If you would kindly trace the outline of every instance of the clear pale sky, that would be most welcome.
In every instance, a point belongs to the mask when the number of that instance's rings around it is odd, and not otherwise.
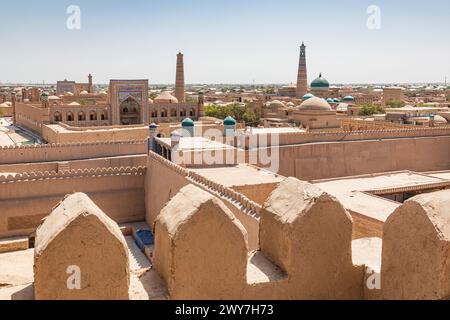
[[[151,83],[174,83],[176,55],[180,49],[185,55],[186,83],[287,83],[296,81],[296,76],[300,43],[304,40],[307,47],[308,76],[310,81],[321,72],[332,83],[386,83],[443,82],[446,74],[450,79],[450,0],[444,0],[343,0],[337,1],[265,0],[43,0],[1,0],[0,37],[2,41],[0,53],[0,82],[54,82],[65,78],[78,81],[86,81],[86,75],[91,72],[96,83],[107,83],[109,79],[148,78]],[[81,30],[70,30],[66,28],[67,7],[74,4],[81,8]],[[369,15],[366,11],[369,5],[378,5],[381,10],[381,30],[369,30],[366,25]]]

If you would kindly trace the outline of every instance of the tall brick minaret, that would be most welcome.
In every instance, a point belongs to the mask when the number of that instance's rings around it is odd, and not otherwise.
[[[297,98],[301,98],[307,93],[308,87],[307,77],[306,56],[306,47],[303,42],[300,48],[300,55],[298,71],[297,88],[296,94]]]
[[[185,92],[184,71],[184,66],[183,55],[180,51],[177,56],[176,78],[175,91],[175,96],[178,100],[179,104],[185,102]]]
[[[89,74],[88,77],[88,91],[89,93],[93,93],[93,85],[92,78],[92,74]]]

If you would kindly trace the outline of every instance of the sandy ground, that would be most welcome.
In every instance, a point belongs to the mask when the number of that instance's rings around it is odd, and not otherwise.
[[[30,300],[34,299],[33,276],[33,264],[34,248],[26,250],[0,254],[0,300]],[[130,276],[130,287],[129,291],[131,300],[155,300],[166,299],[167,295],[166,289],[164,283],[157,273],[151,269],[151,263],[135,244],[134,240],[131,236],[127,236],[126,239],[129,250]]]

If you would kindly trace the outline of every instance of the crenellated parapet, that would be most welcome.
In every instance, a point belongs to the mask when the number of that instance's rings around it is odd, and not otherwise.
[[[149,158],[150,158],[157,161],[162,164],[168,167],[172,170],[178,173],[183,176],[188,176],[189,172],[190,171],[186,169],[173,162],[168,160],[154,152],[150,151],[152,152],[149,152]]]
[[[36,171],[13,174],[0,175],[0,184],[12,183],[24,181],[37,181],[41,180],[64,179],[88,177],[98,177],[113,176],[128,175],[141,176],[146,174],[146,167],[140,166],[138,167],[120,167],[80,169],[74,170],[58,171]]]
[[[125,140],[109,141],[82,142],[49,144],[44,144],[13,146],[7,146],[0,149],[0,164],[31,163],[40,162],[79,160],[83,159],[130,155],[143,154],[147,153],[148,145],[147,140]]]
[[[385,139],[408,138],[429,137],[450,136],[450,126],[428,127],[423,127],[401,126],[403,127],[381,128],[376,128],[361,130],[348,130],[344,129],[324,131],[290,132],[267,134],[267,146],[279,146],[295,144],[301,144],[319,142],[334,142],[353,141],[368,140]],[[251,144],[249,140],[252,138],[253,134],[249,131],[244,133],[246,141],[245,145],[247,148]]]
[[[260,211],[261,213],[262,206],[255,202],[251,200],[246,196],[232,189],[221,184],[211,180],[192,171],[190,171],[188,177],[192,182],[197,183],[212,193],[221,197],[231,202],[240,207],[243,212],[248,215],[256,219],[259,219]]]
[[[191,184],[181,189],[162,210],[156,221],[154,261],[155,267],[165,281],[171,298],[176,299],[200,299],[204,298],[225,299],[361,299],[363,295],[363,271],[361,267],[354,266],[351,259],[351,245],[352,219],[338,201],[312,185],[292,179],[281,183],[264,206],[261,217],[260,250],[247,254],[249,235],[244,226],[229,209],[222,199]]]
[[[17,146],[0,146],[0,152],[4,151],[13,150],[42,150],[59,148],[74,147],[102,146],[107,145],[127,145],[140,144],[147,143],[147,140],[123,140],[121,141],[112,141],[90,142],[82,142],[68,143],[54,144],[56,143],[48,144],[21,145]]]

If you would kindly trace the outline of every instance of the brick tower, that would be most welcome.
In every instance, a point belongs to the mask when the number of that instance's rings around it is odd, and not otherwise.
[[[185,102],[185,91],[184,72],[184,68],[183,55],[180,51],[177,56],[176,78],[175,91],[175,96],[178,100],[179,104]]]
[[[307,76],[306,57],[306,47],[303,42],[300,48],[300,55],[298,71],[297,87],[296,96],[301,99],[307,92],[308,88]]]

